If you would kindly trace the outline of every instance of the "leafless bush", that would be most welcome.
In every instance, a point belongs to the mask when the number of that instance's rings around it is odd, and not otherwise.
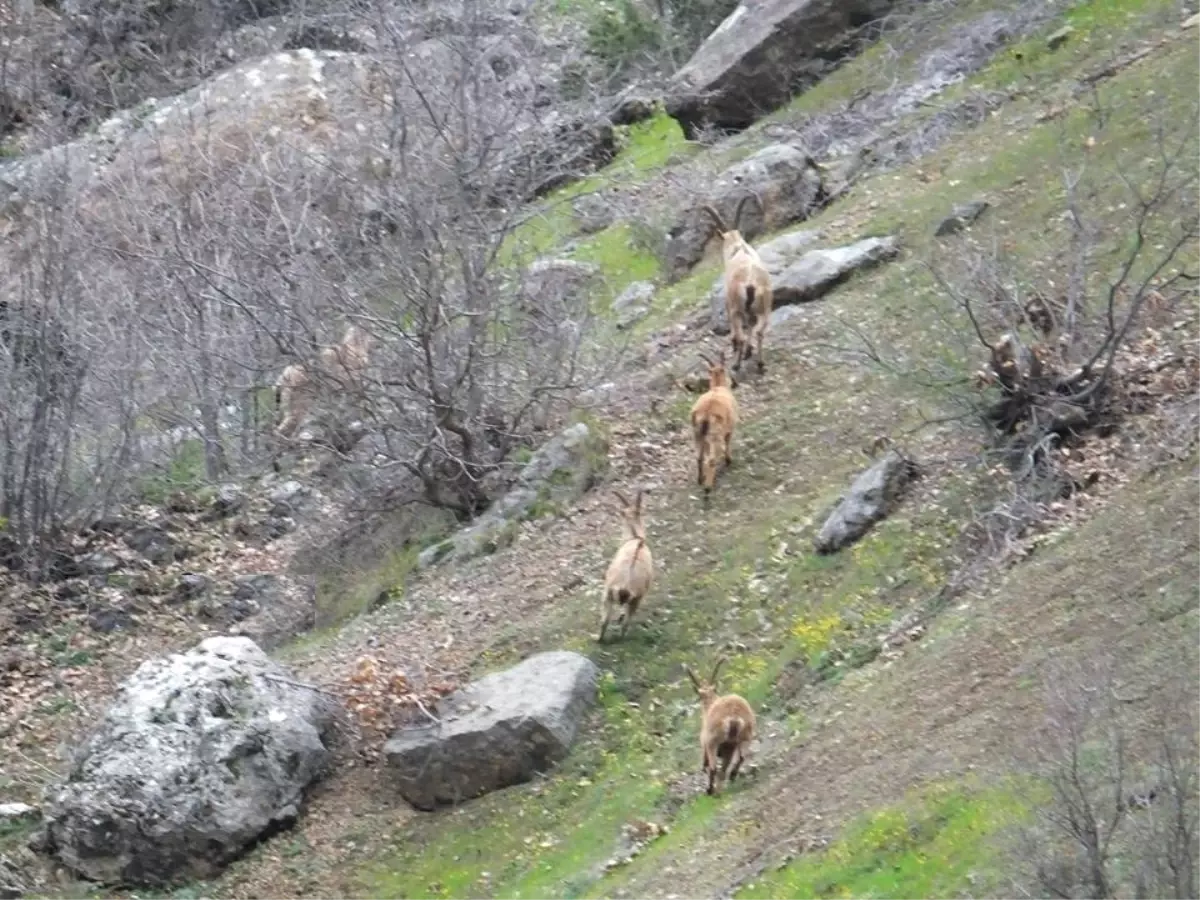
[[[1036,787],[1030,795],[1035,817],[1017,836],[1023,872],[1019,890],[1038,896],[1069,897],[1195,897],[1200,881],[1197,855],[1200,748],[1195,717],[1196,685],[1177,673],[1137,720],[1137,709],[1148,697],[1123,698],[1115,685],[1110,661],[1102,660],[1088,665],[1055,665],[1047,675],[1045,719],[1017,754],[1020,777],[1034,776]]]
[[[158,472],[177,476],[185,454],[199,454],[197,482],[254,473],[279,450],[271,444],[270,384],[286,363],[307,361],[355,322],[376,338],[367,387],[355,397],[328,383],[308,432],[335,460],[371,470],[369,506],[423,502],[468,518],[486,504],[504,478],[508,452],[561,421],[572,395],[608,362],[594,339],[587,295],[528,297],[521,291],[521,201],[570,163],[542,155],[533,85],[496,74],[494,35],[472,28],[415,46],[380,6],[375,26],[392,43],[373,58],[304,54],[262,61],[260,73],[217,82],[165,104],[100,166],[72,181],[65,170],[46,174],[43,192],[28,184],[0,279],[0,299],[47,334],[60,322],[73,366],[56,382],[28,361],[30,338],[4,336],[11,385],[44,384],[22,395],[35,405],[0,411],[7,441],[2,469],[10,482],[24,471],[27,484],[6,485],[7,533],[23,554],[38,556],[42,541],[132,493]],[[267,108],[254,93],[255,79],[276,89]]]
[[[996,384],[1000,397],[979,407],[981,415],[1020,482],[1049,481],[1058,492],[1063,479],[1054,477],[1054,448],[1116,421],[1128,408],[1128,386],[1143,375],[1188,365],[1185,357],[1160,346],[1149,353],[1132,341],[1147,305],[1169,308],[1194,287],[1196,276],[1183,270],[1197,239],[1195,196],[1197,182],[1194,127],[1176,131],[1160,123],[1151,173],[1133,176],[1134,165],[1116,170],[1129,218],[1112,245],[1101,245],[1100,206],[1116,202],[1106,185],[1114,172],[1090,172],[1086,161],[1063,172],[1069,238],[1064,272],[1037,280],[1019,275],[1000,247],[983,250],[965,240],[931,269],[938,285],[952,300],[988,357],[978,381]],[[1098,272],[1105,257],[1115,260],[1109,273]]]

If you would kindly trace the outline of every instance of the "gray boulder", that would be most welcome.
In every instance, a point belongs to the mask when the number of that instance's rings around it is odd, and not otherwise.
[[[713,205],[731,227],[736,227],[749,241],[761,234],[807,218],[824,205],[825,194],[820,170],[807,154],[791,145],[778,144],[767,147],[726,169],[717,179],[705,199],[683,212],[669,231],[666,252],[669,278],[678,279],[703,258],[707,245],[714,235],[711,219],[702,211],[703,204]],[[752,193],[762,201],[762,208],[752,201],[745,205],[740,221],[734,226],[734,217],[739,203]]]
[[[153,525],[142,525],[124,534],[124,540],[127,545],[145,559],[153,563],[161,564],[174,560],[176,553],[174,539],[163,528]]]
[[[531,656],[512,668],[483,678],[444,700],[440,722],[399,730],[384,747],[387,764],[402,796],[413,806],[427,811],[439,805],[458,803],[504,787],[527,781],[566,756],[584,715],[594,702],[599,671],[588,658],[570,651],[552,651]]]
[[[600,193],[589,193],[581,196],[572,202],[572,210],[577,227],[581,234],[592,234],[601,231],[611,225],[616,219],[617,209]]]
[[[26,895],[31,889],[32,881],[25,872],[27,867],[18,863],[16,859],[11,857],[4,853],[0,853],[0,900],[16,900]],[[26,851],[27,856],[33,856]]]
[[[744,0],[698,48],[686,65],[675,74],[668,89],[667,112],[679,122],[688,138],[694,138],[706,126],[740,131],[819,80],[837,59],[854,49],[857,27],[886,13],[896,5],[896,0]]]
[[[853,543],[866,533],[871,526],[889,513],[905,488],[918,471],[914,462],[893,449],[855,478],[849,490],[840,500],[814,539],[814,546],[819,554],[833,553]]]
[[[612,301],[611,310],[618,313],[633,307],[649,305],[656,291],[655,285],[651,282],[645,281],[637,281],[628,285],[617,298]]]
[[[539,507],[551,508],[572,502],[593,485],[607,465],[607,442],[581,421],[571,426],[539,448],[522,470],[512,488],[472,524],[450,538],[424,550],[418,558],[418,568],[425,568],[451,559],[464,560],[481,554],[493,552],[513,540],[520,522],[537,514]]]
[[[612,310],[617,316],[616,327],[620,330],[627,329],[648,315],[656,288],[652,282],[639,281],[629,285],[612,303]]]
[[[941,221],[935,230],[935,236],[941,237],[957,233],[970,226],[989,208],[990,204],[984,200],[976,200],[961,204],[955,205],[949,215]]]
[[[521,297],[527,311],[533,315],[544,316],[555,322],[586,306],[587,297],[599,274],[599,269],[591,264],[565,259],[544,259],[533,262],[523,273],[521,291]]]
[[[889,236],[867,238],[848,246],[810,251],[785,268],[773,281],[775,306],[781,306],[812,301],[820,298],[855,272],[894,258],[899,252],[897,240]]]
[[[65,782],[49,790],[44,811],[45,829],[36,843],[82,877],[110,884],[163,885],[179,880],[210,877],[261,837],[296,820],[306,787],[321,775],[330,757],[326,742],[335,711],[327,696],[295,683],[247,637],[213,637],[185,653],[145,662],[127,679],[96,730],[79,749]]]
[[[772,278],[775,313],[772,317],[772,324],[780,324],[788,317],[779,313],[782,307],[820,299],[858,270],[870,267],[895,257],[899,251],[897,240],[892,236],[867,238],[846,246],[803,251],[821,236],[816,231],[801,231],[785,235],[759,248],[759,252]],[[723,278],[719,275],[714,281],[710,296],[711,328],[717,334],[728,334],[729,326],[725,305]]]
[[[829,247],[807,252],[798,257],[789,258],[780,253],[760,253],[769,272],[774,290],[775,313],[782,307],[819,300],[857,271],[894,259],[901,250],[893,235],[886,238],[866,238],[844,247]],[[713,283],[713,292],[709,296],[709,307],[712,312],[712,329],[718,335],[727,335],[730,330],[730,321],[725,311],[725,285],[719,276]],[[787,316],[772,313],[772,324],[783,323]],[[771,245],[764,245],[763,250],[777,243],[773,240]]]

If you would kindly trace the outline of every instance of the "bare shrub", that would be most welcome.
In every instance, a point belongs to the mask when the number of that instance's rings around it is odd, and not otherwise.
[[[66,166],[29,185],[0,274],[0,299],[44,331],[61,321],[75,364],[57,380],[28,362],[30,338],[5,336],[9,384],[45,384],[22,394],[32,406],[6,409],[5,478],[26,478],[6,488],[4,514],[19,552],[38,557],[43,544],[111,503],[131,498],[154,473],[178,473],[185,458],[196,483],[253,474],[275,456],[271,384],[287,363],[310,361],[354,323],[376,340],[365,384],[354,396],[336,383],[325,384],[300,450],[357,471],[352,487],[372,509],[420,502],[469,518],[486,504],[506,479],[509,452],[562,421],[573,395],[610,361],[594,339],[587,295],[525,297],[518,272],[531,257],[520,241],[521,200],[573,163],[544,156],[533,85],[496,73],[495,37],[479,26],[418,43],[379,6],[375,26],[391,43],[374,58],[305,54],[264,60],[257,79],[276,86],[269,111],[237,77],[212,83],[165,104],[97,170],[72,183]]]
[[[1179,675],[1156,694],[1150,708],[1134,715],[1147,698],[1122,698],[1115,684],[1110,660],[1087,664],[1051,666],[1044,685],[1046,700],[1044,720],[1017,754],[1020,775],[1034,775],[1037,787],[1029,796],[1035,816],[1018,834],[1022,893],[1058,897],[1195,897],[1200,878],[1197,855],[1200,747],[1195,716],[1195,686]]]
[[[1118,419],[1129,410],[1127,385],[1145,369],[1157,370],[1187,363],[1181,356],[1169,353],[1147,359],[1133,351],[1132,340],[1148,306],[1170,308],[1193,290],[1196,276],[1183,270],[1197,240],[1195,197],[1197,181],[1194,127],[1176,134],[1160,121],[1153,169],[1147,177],[1132,175],[1133,165],[1115,172],[1123,189],[1120,204],[1130,212],[1114,246],[1102,246],[1098,207],[1114,201],[1104,181],[1115,173],[1090,171],[1087,162],[1063,171],[1069,239],[1064,268],[1059,277],[1019,273],[998,246],[983,250],[964,242],[931,269],[937,282],[963,314],[987,357],[978,381],[997,385],[1000,398],[981,407],[982,417],[1019,480],[1044,479],[1054,467],[1052,449]],[[1104,257],[1115,260],[1109,273],[1099,275]]]

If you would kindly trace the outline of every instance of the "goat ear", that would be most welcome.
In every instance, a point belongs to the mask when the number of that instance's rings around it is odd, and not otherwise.
[[[717,680],[717,675],[721,667],[727,662],[727,656],[722,656],[717,661],[714,667],[710,678],[710,682],[715,688]]]
[[[682,667],[692,682],[697,692],[701,692],[701,684],[689,666],[685,665]]]

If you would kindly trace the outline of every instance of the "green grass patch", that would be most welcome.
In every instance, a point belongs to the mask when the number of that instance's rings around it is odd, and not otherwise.
[[[533,215],[509,236],[500,250],[500,261],[506,265],[522,266],[562,245],[578,234],[571,202],[585,194],[599,192],[612,185],[623,185],[643,179],[665,167],[668,163],[695,151],[695,146],[686,140],[678,123],[661,110],[652,118],[617,129],[623,146],[614,160],[598,172],[556,190],[541,201]],[[604,257],[604,240],[590,252]]]
[[[652,238],[634,223],[618,222],[579,244],[570,255],[571,259],[596,265],[604,280],[605,288],[599,296],[593,298],[593,305],[599,312],[628,285],[636,281],[653,281],[659,276],[660,262],[650,242]]]
[[[1121,44],[1131,43],[1132,38],[1169,24],[1177,24],[1178,5],[1170,0],[1087,0],[1072,7],[1038,34],[1016,44],[1001,53],[983,70],[961,86],[946,94],[946,98],[952,98],[973,87],[1006,90],[1053,87],[1062,83],[1065,77],[1091,61],[1106,61]],[[1045,38],[1065,26],[1071,29],[1064,44],[1052,50]]]
[[[512,631],[479,660],[476,674],[505,666],[538,649],[572,648],[590,655],[605,672],[599,710],[581,730],[581,740],[567,760],[540,781],[479,798],[454,811],[425,816],[396,836],[393,856],[363,873],[363,892],[384,897],[443,896],[549,897],[610,896],[619,886],[652,870],[655,859],[717,824],[744,788],[741,781],[722,798],[670,787],[698,772],[698,707],[680,664],[709,668],[727,640],[742,642],[722,673],[721,687],[745,695],[763,719],[784,722],[789,735],[801,730],[779,689],[781,672],[803,649],[790,629],[800,617],[838,614],[838,641],[879,629],[888,611],[926,592],[926,572],[945,571],[954,513],[967,505],[911,516],[867,539],[865,552],[817,558],[808,543],[816,520],[844,480],[863,464],[850,453],[825,459],[821,471],[779,493],[780,472],[805,462],[797,457],[797,446],[823,446],[819,438],[839,417],[837,397],[849,389],[841,371],[806,371],[804,394],[780,399],[746,424],[738,451],[745,462],[723,476],[709,512],[702,511],[686,483],[655,494],[647,513],[652,545],[669,566],[660,572],[651,600],[624,640],[600,646],[593,641],[599,606],[594,589],[581,589],[557,601],[541,620]],[[669,824],[671,830],[627,863],[607,868],[605,862],[623,852],[622,828],[636,818]],[[696,528],[701,521],[721,521],[721,543],[697,541]],[[614,523],[612,538],[597,549],[597,568],[615,548],[619,534]],[[870,386],[886,399],[889,382],[878,378]],[[780,367],[792,364],[781,354]]]
[[[998,787],[975,791],[945,784],[912,796],[900,805],[869,814],[847,828],[836,842],[818,853],[805,855],[757,879],[734,895],[740,898],[857,897],[909,897],[986,896],[992,891],[1004,889],[1003,832],[1027,813],[1012,791]]]

